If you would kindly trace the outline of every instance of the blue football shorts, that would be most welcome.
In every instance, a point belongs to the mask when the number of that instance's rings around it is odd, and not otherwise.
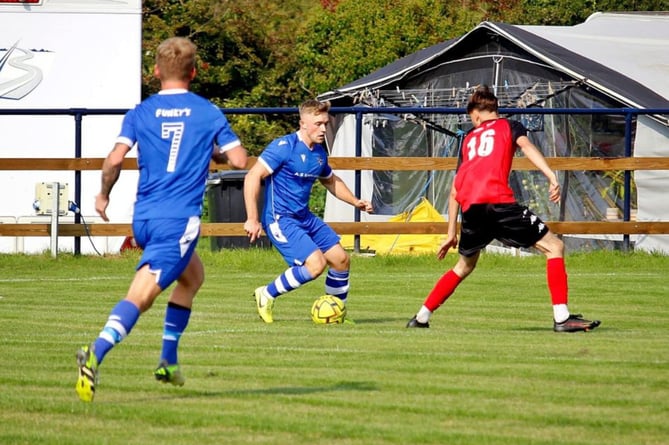
[[[317,250],[325,252],[340,242],[340,238],[332,228],[315,215],[310,213],[305,217],[300,219],[289,216],[280,216],[276,220],[265,225],[264,229],[273,246],[277,249],[289,266],[302,265],[311,254]]]
[[[156,281],[162,291],[179,278],[187,266],[193,254],[199,238],[200,228],[200,217],[195,216],[188,218],[163,218],[147,220],[139,220],[133,221],[133,234],[138,246],[144,250],[136,269],[138,270],[145,265],[149,265],[151,271],[156,274]]]

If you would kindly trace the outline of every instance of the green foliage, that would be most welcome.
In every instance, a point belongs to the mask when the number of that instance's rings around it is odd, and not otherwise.
[[[404,56],[423,48],[463,33],[477,23],[481,15],[453,7],[447,2],[432,0],[370,0],[363,2],[355,0],[342,0],[333,11],[323,9],[313,16],[306,26],[309,32],[299,35],[296,44],[297,62],[300,68],[297,73],[299,85],[313,96],[348,83]]]
[[[231,1],[205,0],[187,2],[163,0],[154,1],[150,0],[144,3],[145,15],[145,44],[150,45],[149,54],[158,42],[171,35],[185,36],[191,38],[198,46],[200,59],[198,76],[193,84],[193,89],[208,98],[221,100],[243,94],[257,84],[268,55],[268,48],[264,43],[265,37],[262,18],[253,13],[263,11],[258,8],[247,9],[248,4],[257,3],[250,0]],[[153,64],[150,59],[145,61],[144,66]]]
[[[665,414],[669,411],[669,390],[666,383],[669,359],[669,309],[666,303],[667,256],[605,251],[568,257],[572,309],[604,320],[601,328],[586,334],[553,334],[550,307],[545,284],[544,256],[522,257],[482,255],[478,269],[434,316],[430,330],[409,330],[404,327],[447,265],[429,256],[352,257],[352,278],[348,312],[355,325],[316,326],[308,318],[312,301],[323,292],[323,277],[278,300],[274,325],[259,322],[251,295],[255,287],[268,282],[287,267],[276,251],[256,249],[210,252],[201,244],[200,252],[207,275],[180,346],[179,357],[187,383],[180,389],[154,381],[152,372],[159,358],[166,295],[161,295],[152,309],[144,313],[130,335],[109,354],[101,366],[96,398],[92,404],[79,403],[74,390],[76,371],[74,351],[97,336],[114,304],[125,295],[139,257],[136,252],[106,257],[0,255],[0,325],[4,328],[0,351],[4,362],[0,400],[0,444],[181,444],[223,443],[388,445],[393,444],[554,444],[662,444],[669,435]],[[450,254],[445,261],[452,265],[456,258]]]
[[[153,77],[154,49],[162,40],[173,35],[187,36],[197,44],[199,57],[198,70],[192,89],[223,108],[286,107],[297,106],[304,95],[291,80],[294,76],[295,66],[292,48],[305,14],[319,6],[308,0],[290,0],[281,2],[250,0],[203,0],[187,2],[175,0],[146,0],[144,4],[143,83],[145,96],[159,90],[159,84]],[[292,130],[295,124],[294,116],[229,115],[233,127],[251,154],[256,155],[273,139]]]
[[[561,0],[522,0],[505,12],[504,16],[508,22],[521,24],[536,25],[567,26],[572,26],[583,22],[591,15],[596,12],[643,11],[661,11],[667,8],[666,0],[648,0],[644,1],[626,0],[571,0],[567,1]]]
[[[153,63],[153,50],[161,40],[174,35],[189,37],[198,45],[200,58],[199,71],[192,88],[211,99],[220,101],[222,105],[229,99],[247,95],[249,91],[258,86],[264,73],[283,63],[292,39],[291,24],[296,21],[295,15],[304,8],[304,0],[294,0],[280,5],[276,2],[252,0],[203,0],[187,2],[175,0],[146,0],[144,4],[144,76],[150,76]],[[150,79],[144,78],[145,83]]]
[[[554,0],[521,0],[507,12],[506,17],[512,23],[534,25],[572,25],[583,22],[593,11],[593,8],[597,2],[596,0],[569,0],[569,6],[566,6],[564,1]]]
[[[250,155],[255,156],[259,155],[268,143],[278,136],[287,132],[283,125],[278,122],[269,122],[263,115],[228,115],[231,124],[242,140]]]
[[[313,187],[312,192],[310,196],[309,207],[312,212],[318,216],[323,217],[324,212],[327,193],[328,193],[324,186],[318,181],[316,181]]]
[[[625,196],[625,171],[619,170],[613,170],[603,172],[603,177],[609,184],[601,190],[600,195],[609,203],[609,207],[622,207]],[[637,200],[636,185],[633,174],[630,179],[631,208],[637,208]]]
[[[191,37],[200,49],[199,71],[193,89],[223,107],[292,107],[304,100],[345,84],[368,74],[404,56],[431,45],[466,33],[482,20],[500,21],[522,24],[573,25],[581,22],[595,11],[645,11],[666,9],[666,0],[625,1],[617,0],[478,0],[366,0],[332,0],[317,2],[310,0],[286,0],[279,2],[268,0],[146,0],[143,4],[143,86],[145,95],[155,92],[159,86],[152,76],[155,46],[165,38],[175,35]],[[288,126],[280,118],[276,124],[263,120],[252,123],[261,127],[257,134],[279,136]],[[252,134],[248,134],[254,147],[258,145]]]
[[[239,136],[250,155],[255,156],[259,155],[266,146],[273,140],[278,137],[291,132],[296,131],[298,124],[298,119],[297,112],[293,113],[276,115],[260,114],[226,114],[231,124],[235,131]],[[243,108],[244,106],[241,101],[231,100],[226,103],[231,108],[238,107]]]

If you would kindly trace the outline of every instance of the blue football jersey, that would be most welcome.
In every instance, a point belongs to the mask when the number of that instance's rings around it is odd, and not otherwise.
[[[311,150],[302,140],[300,140],[297,132],[276,139],[269,144],[261,154],[258,159],[271,174],[265,180],[265,208],[263,214],[263,222],[271,222],[279,216],[292,216],[300,218],[309,212],[308,205],[312,187],[315,181],[320,178],[328,178],[333,174],[328,162],[327,152],[321,144],[315,144]]]
[[[131,147],[136,143],[138,152],[139,180],[134,212],[134,219],[149,219],[159,217],[187,218],[201,215],[203,200],[210,161],[215,143],[222,152],[241,144],[221,110],[208,100],[191,92],[179,89],[162,91],[146,99],[125,115],[117,142],[124,143]]]

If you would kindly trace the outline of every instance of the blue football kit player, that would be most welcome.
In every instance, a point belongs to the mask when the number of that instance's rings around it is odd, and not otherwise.
[[[143,251],[127,294],[111,311],[106,323],[96,340],[78,351],[77,358],[79,370],[76,391],[83,401],[93,401],[99,366],[107,353],[128,335],[142,313],[148,310],[161,292],[176,281],[176,285],[170,295],[165,315],[162,350],[155,376],[158,380],[180,386],[185,383],[176,357],[179,340],[188,324],[193,300],[204,280],[204,268],[195,250],[199,237],[203,198],[211,158],[237,168],[245,168],[248,155],[222,112],[208,100],[187,90],[195,74],[195,45],[186,38],[170,38],[161,43],[157,50],[154,74],[161,80],[161,91],[145,100],[125,115],[120,133],[112,150],[103,163],[101,189],[96,198],[96,210],[105,221],[109,220],[106,213],[110,193],[119,176],[124,158],[136,144],[139,178],[132,224],[134,238]]]
[[[350,257],[339,243],[340,239],[333,229],[310,211],[308,204],[313,184],[318,179],[329,192],[339,199],[367,212],[374,211],[370,202],[357,198],[346,185],[332,170],[328,163],[328,155],[324,145],[326,126],[329,120],[329,103],[310,99],[299,106],[300,126],[298,131],[276,139],[267,146],[245,177],[244,195],[247,218],[244,227],[252,243],[259,236],[262,229],[290,267],[268,285],[258,287],[254,294],[260,318],[267,323],[273,323],[273,304],[277,297],[319,277],[329,265],[325,281],[325,293],[335,296],[346,302],[349,288]],[[262,181],[265,181],[263,218],[259,218],[257,205]]]

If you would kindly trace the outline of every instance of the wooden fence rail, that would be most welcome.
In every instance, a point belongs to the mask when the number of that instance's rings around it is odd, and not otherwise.
[[[555,233],[564,234],[600,234],[615,235],[628,234],[633,235],[654,234],[669,234],[669,222],[640,222],[632,221],[626,222],[620,221],[610,222],[546,222]],[[430,222],[352,222],[348,223],[334,222],[330,224],[336,232],[343,235],[368,234],[437,234],[446,233],[448,223]],[[51,223],[9,223],[0,225],[0,236],[31,237],[46,237],[51,235]],[[201,236],[245,236],[242,223],[203,223],[201,227]],[[91,236],[131,236],[131,224],[108,223],[96,223],[87,225]],[[62,223],[58,225],[58,236],[81,237],[88,236],[84,224]]]
[[[334,169],[350,170],[455,170],[457,160],[453,158],[395,157],[391,158],[371,157],[331,157],[329,162]],[[552,169],[564,171],[669,170],[669,157],[574,158],[550,157],[546,159]],[[600,221],[593,222],[571,221],[546,221],[552,231],[559,234],[598,234],[621,235],[669,234],[669,222],[647,221]],[[399,223],[382,222],[353,222],[349,223],[330,223],[339,234],[429,234],[446,233],[446,223],[414,222]],[[62,158],[5,158],[0,160],[0,170],[54,170],[77,171],[100,170],[103,158],[82,158],[78,159]],[[6,223],[0,225],[0,236],[30,237],[30,236],[51,236],[51,224],[39,223],[32,224]],[[202,223],[202,236],[244,236],[243,223]],[[131,236],[131,224],[95,223],[87,225],[91,236]],[[58,236],[87,237],[85,225],[63,223],[58,225]],[[534,166],[525,158],[515,158],[512,168],[518,170],[535,170]],[[125,159],[123,167],[127,169],[137,169],[136,159]],[[210,170],[227,170],[228,166],[212,162]],[[255,163],[255,158],[250,158],[249,167]]]
[[[329,162],[334,169],[349,170],[393,170],[397,171],[426,170],[452,170],[456,168],[457,158],[397,157],[330,157]],[[547,161],[553,170],[573,171],[594,170],[598,171],[617,170],[669,170],[669,157],[623,157],[611,158],[589,157],[547,157]],[[0,162],[0,170],[46,171],[61,170],[81,171],[100,170],[104,159],[100,158],[2,158]],[[537,169],[525,158],[514,158],[512,168],[516,170],[533,170]],[[123,165],[123,169],[137,169],[136,159],[132,158],[126,158]],[[210,170],[224,170],[228,169],[227,165],[211,162]],[[249,167],[255,163],[255,158],[250,158]]]

